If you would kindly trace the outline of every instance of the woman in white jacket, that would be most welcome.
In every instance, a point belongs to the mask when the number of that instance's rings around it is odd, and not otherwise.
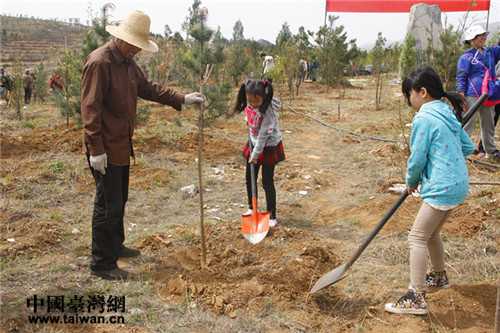
[[[251,177],[249,163],[255,163],[255,180],[262,164],[262,182],[266,197],[267,209],[270,213],[270,221],[269,226],[273,227],[277,225],[276,214],[276,192],[274,182],[274,175],[275,165],[286,159],[282,142],[282,137],[279,130],[278,111],[281,107],[281,102],[273,97],[273,91],[272,84],[266,80],[262,81],[258,80],[246,80],[239,90],[237,101],[233,111],[239,113],[245,109],[246,115],[246,119],[249,129],[252,142],[253,150],[250,151],[248,142],[245,146],[242,155],[248,161],[246,171],[246,181],[248,198],[249,210],[245,215],[253,213],[252,204]]]

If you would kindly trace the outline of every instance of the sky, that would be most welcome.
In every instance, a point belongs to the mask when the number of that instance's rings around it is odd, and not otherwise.
[[[231,39],[234,25],[238,19],[243,23],[245,38],[258,40],[264,39],[274,43],[283,24],[287,22],[292,33],[296,34],[300,26],[315,32],[325,23],[325,0],[252,0],[202,0],[202,5],[208,9],[208,26],[215,30],[220,27],[223,37]],[[116,6],[115,10],[110,12],[112,21],[120,21],[130,12],[135,9],[143,11],[151,17],[151,32],[163,34],[165,25],[169,25],[172,31],[179,31],[185,37],[181,27],[194,0],[110,0],[106,1],[46,0],[33,1],[19,0],[0,0],[0,11],[3,15],[33,17],[66,21],[70,18],[79,18],[81,23],[87,24],[89,17],[89,8],[91,8],[95,16],[104,4],[111,2]],[[340,17],[335,24],[344,26],[348,39],[355,39],[358,46],[365,48],[374,43],[380,31],[389,43],[404,40],[410,13],[329,13]],[[500,22],[500,0],[491,0],[489,22]],[[460,13],[443,13],[442,20],[457,27],[464,14]],[[486,22],[488,15],[487,11],[473,12],[468,22]]]

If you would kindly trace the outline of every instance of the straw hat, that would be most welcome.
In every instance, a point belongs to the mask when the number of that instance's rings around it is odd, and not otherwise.
[[[147,51],[154,52],[158,52],[158,46],[153,42],[149,40],[150,24],[150,19],[148,15],[143,12],[135,10],[130,13],[127,16],[118,26],[112,25],[106,26],[106,31],[112,35],[130,44]]]
[[[469,41],[475,38],[477,36],[486,33],[487,36],[489,33],[489,31],[486,31],[482,26],[478,25],[473,25],[475,26],[471,26],[468,30],[464,32],[463,38],[463,42]]]

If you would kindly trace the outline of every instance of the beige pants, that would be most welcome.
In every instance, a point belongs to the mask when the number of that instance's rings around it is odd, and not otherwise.
[[[444,254],[444,248],[440,233],[441,229],[453,210],[443,211],[436,209],[425,203],[423,203],[417,215],[408,237],[410,248],[410,265],[411,285],[419,290],[425,290],[425,278],[428,267],[428,257],[430,259],[432,271],[445,271]]]

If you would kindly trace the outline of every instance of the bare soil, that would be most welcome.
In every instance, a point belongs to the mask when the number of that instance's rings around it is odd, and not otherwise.
[[[244,116],[218,120],[205,131],[203,153],[207,267],[202,269],[198,196],[181,193],[180,188],[197,182],[198,133],[195,109],[189,109],[177,114],[169,108],[153,105],[151,121],[137,130],[135,139],[136,159],[131,166],[130,193],[125,224],[127,244],[141,249],[143,255],[139,259],[119,261],[119,265],[140,275],[131,282],[107,282],[88,275],[91,235],[91,220],[94,184],[81,149],[81,129],[73,123],[68,129],[52,104],[27,108],[22,121],[12,118],[13,111],[2,106],[0,201],[2,274],[1,332],[340,332],[344,331],[375,332],[492,332],[494,324],[498,283],[498,266],[500,202],[499,186],[471,185],[469,198],[456,209],[443,231],[452,288],[428,295],[430,314],[426,316],[403,316],[385,313],[384,304],[401,296],[409,283],[407,233],[422,202],[416,197],[409,197],[355,264],[347,278],[313,295],[307,292],[320,276],[346,262],[399,196],[389,190],[392,185],[403,182],[408,149],[406,144],[371,140],[327,127],[284,106],[281,112],[280,123],[287,160],[277,166],[275,180],[278,191],[278,224],[260,244],[252,245],[242,237],[240,216],[246,209],[243,159],[239,156],[246,140]],[[307,82],[301,86],[301,94],[292,102],[286,94],[282,101],[297,111],[308,114],[336,127],[375,137],[403,140],[412,117],[401,101],[398,84],[385,86],[383,109],[375,112],[372,98],[375,94],[369,79],[357,80],[341,102],[337,92],[320,85]],[[128,298],[124,324],[38,325],[28,323],[27,316],[33,314],[25,300],[35,295],[122,295]],[[479,182],[499,181],[499,169],[470,163],[470,179]],[[181,126],[173,124],[174,116],[183,121]],[[472,137],[476,143],[479,133],[475,131]],[[259,207],[266,207],[261,198]]]

